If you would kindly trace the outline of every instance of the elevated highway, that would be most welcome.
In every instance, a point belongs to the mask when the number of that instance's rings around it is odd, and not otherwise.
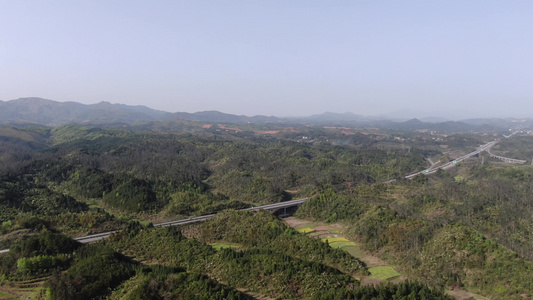
[[[244,211],[257,211],[261,210],[274,211],[296,207],[300,206],[300,205],[310,198],[308,197],[299,199],[277,203],[248,208],[242,209]],[[176,226],[194,223],[201,222],[214,217],[217,214],[209,214],[211,215],[206,215],[171,221],[154,224],[154,227],[163,227]],[[108,238],[111,234],[122,231],[120,230],[115,230],[106,232],[78,237],[74,238],[73,239],[81,243],[88,243],[97,241],[102,240]],[[0,250],[0,254],[9,252],[9,249]]]
[[[491,152],[491,149],[487,149],[487,153],[491,156],[490,157],[498,159],[503,161],[507,163],[514,164],[522,164],[526,163],[526,160],[521,160],[510,158],[505,157],[496,155]]]
[[[454,167],[458,163],[489,149],[497,143],[499,142],[499,139],[492,141],[480,146],[474,151],[462,156],[455,159],[442,165],[437,166],[433,165],[430,168],[407,175],[405,178],[410,179],[420,174],[428,175],[436,172],[440,169],[448,169]]]
[[[492,154],[490,150],[494,145],[501,141],[497,139],[482,145],[474,151],[453,160],[442,165],[437,165],[433,164],[427,169],[410,174],[405,176],[405,178],[410,179],[420,174],[428,175],[436,172],[440,169],[445,170],[454,167],[458,163],[478,154],[485,151],[492,157],[496,158],[508,163],[518,164],[522,164],[526,162],[525,160],[521,160],[503,157]],[[510,138],[518,132],[513,132],[508,136],[503,136],[506,138]]]

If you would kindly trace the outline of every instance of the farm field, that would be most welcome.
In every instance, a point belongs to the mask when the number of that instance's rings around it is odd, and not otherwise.
[[[373,285],[383,282],[389,282],[398,283],[408,279],[394,268],[394,266],[390,265],[385,261],[378,257],[364,251],[360,247],[357,243],[346,238],[343,233],[342,226],[338,224],[327,224],[290,217],[285,219],[285,222],[299,232],[306,234],[311,237],[319,238],[324,242],[328,242],[331,247],[339,248],[345,251],[364,262],[371,275],[366,277],[359,278],[363,284]],[[489,299],[475,293],[458,288],[451,290],[447,290],[446,293],[458,299],[464,300],[469,299],[485,300]]]
[[[342,249],[365,263],[372,275],[367,277],[360,278],[363,284],[374,284],[394,279],[394,282],[406,280],[395,268],[379,258],[363,251],[356,242],[348,240],[343,233],[343,227],[338,224],[327,224],[294,218],[295,217],[285,218],[285,222],[290,226],[301,233],[307,234],[308,236],[321,239],[323,242],[327,242],[332,247]],[[393,276],[375,276],[371,269],[379,268],[375,270],[387,270],[389,274],[396,274]]]
[[[41,278],[37,279],[23,281],[16,281],[6,284],[0,285],[0,299],[38,299],[40,295],[44,282],[47,278]]]
[[[371,273],[371,277],[374,278],[382,280],[387,280],[401,276],[402,275],[393,268],[389,266],[381,266],[377,267],[369,268],[369,272]]]

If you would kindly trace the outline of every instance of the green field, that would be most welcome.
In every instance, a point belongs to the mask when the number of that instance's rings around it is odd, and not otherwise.
[[[331,247],[339,248],[343,248],[351,246],[356,246],[356,243],[348,240],[346,238],[342,237],[329,237],[325,238],[322,238],[322,241],[325,242],[327,241]]]
[[[365,255],[361,250],[359,247],[355,246],[346,246],[341,249],[347,252],[354,257],[359,258],[361,258],[365,256]]]
[[[371,278],[377,278],[375,279],[385,280],[400,276],[402,275],[399,273],[393,268],[389,266],[379,266],[381,267],[376,267],[368,269],[368,270],[371,274]]]
[[[234,243],[214,243],[209,246],[213,247],[216,250],[220,250],[224,248],[228,248],[237,249],[242,247],[242,245]]]
[[[328,237],[320,239],[324,242],[327,240],[330,245],[337,242],[348,242],[350,241],[343,237]]]
[[[307,228],[303,228],[296,230],[301,233],[306,234],[311,233],[316,231],[312,228],[308,227]]]
[[[348,247],[353,247],[357,245],[353,242],[349,241],[341,241],[339,242],[331,242],[330,245],[331,247],[344,249]]]

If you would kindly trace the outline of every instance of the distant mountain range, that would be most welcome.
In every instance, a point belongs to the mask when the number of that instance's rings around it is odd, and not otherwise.
[[[121,104],[112,104],[108,102],[102,102],[95,104],[87,105],[74,102],[60,102],[39,98],[22,98],[5,102],[0,100],[0,124],[36,124],[50,126],[57,126],[67,124],[98,124],[125,123],[129,124],[141,122],[154,121],[184,120],[193,121],[236,123],[255,123],[280,122],[280,118],[261,116],[256,116],[252,117],[227,114],[216,111],[209,111],[193,113],[189,113],[181,112],[173,113],[156,110],[143,106],[132,106]]]
[[[38,98],[22,98],[5,102],[0,101],[0,123],[5,124],[37,124],[51,126],[55,126],[72,123],[104,123],[123,122],[128,123],[138,121],[152,121],[164,118],[167,113],[140,106],[132,106],[103,102],[91,105],[86,105],[74,102],[59,102]]]
[[[50,126],[58,126],[66,124],[131,124],[154,121],[164,121],[179,120],[241,124],[246,123],[301,123],[323,125],[345,125],[365,127],[369,126],[386,129],[411,130],[420,130],[424,129],[445,132],[452,132],[491,129],[501,129],[514,127],[533,128],[533,119],[472,119],[460,121],[449,121],[432,123],[424,122],[419,119],[412,119],[404,122],[392,121],[383,117],[371,117],[358,115],[351,113],[337,113],[327,112],[322,114],[304,117],[281,118],[269,116],[248,116],[228,114],[216,111],[208,111],[192,113],[180,112],[173,113],[156,110],[143,106],[134,106],[104,102],[88,105],[72,102],[60,102],[35,97],[31,98],[24,98],[8,101],[0,101],[0,124],[7,125],[27,125],[32,124]]]

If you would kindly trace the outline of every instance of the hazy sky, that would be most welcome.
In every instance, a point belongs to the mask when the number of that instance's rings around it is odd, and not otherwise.
[[[432,115],[460,113],[464,116],[533,116],[533,1],[449,0],[404,0],[298,1],[294,0],[232,1],[157,1],[82,0],[54,1],[0,0],[0,101],[32,96],[61,101],[74,101],[89,104],[102,101],[146,106],[171,112],[216,110],[234,114],[288,116],[317,114],[325,111],[375,115],[399,111],[413,111]]]

